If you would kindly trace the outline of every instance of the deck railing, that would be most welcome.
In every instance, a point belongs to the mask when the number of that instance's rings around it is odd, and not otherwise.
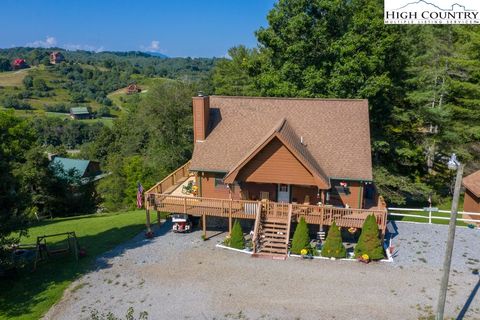
[[[165,193],[168,189],[175,185],[179,183],[182,178],[188,177],[189,173],[189,169],[191,161],[189,161],[177,169],[155,185],[145,192],[146,195],[154,193],[159,194]]]
[[[339,227],[350,227],[361,228],[367,216],[373,214],[380,229],[385,233],[386,225],[387,213],[386,209],[364,209],[342,208],[304,204],[294,204],[265,201],[236,200],[196,197],[175,196],[155,193],[151,195],[151,204],[154,209],[158,211],[177,213],[185,213],[197,216],[211,216],[248,219],[256,219],[259,207],[263,217],[286,219],[296,222],[303,216],[308,224],[331,225],[334,220]],[[291,212],[289,212],[289,206],[291,206]]]

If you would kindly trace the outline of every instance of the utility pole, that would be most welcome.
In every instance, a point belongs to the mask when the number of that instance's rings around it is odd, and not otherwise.
[[[455,154],[453,154],[448,164],[449,169],[457,169],[454,193],[452,202],[447,243],[446,246],[445,258],[443,266],[443,273],[438,301],[437,309],[436,320],[444,320],[444,312],[449,278],[455,234],[459,199],[462,180],[464,165],[456,160]]]

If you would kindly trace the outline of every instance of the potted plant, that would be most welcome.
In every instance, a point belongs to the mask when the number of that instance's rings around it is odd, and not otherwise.
[[[368,264],[370,261],[370,257],[366,254],[362,254],[362,255],[358,257],[358,261],[360,261],[360,262]]]

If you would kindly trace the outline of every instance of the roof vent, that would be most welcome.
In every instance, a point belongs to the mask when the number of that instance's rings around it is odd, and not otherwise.
[[[302,135],[300,138],[300,141],[303,146],[305,143],[304,144],[304,139]]]

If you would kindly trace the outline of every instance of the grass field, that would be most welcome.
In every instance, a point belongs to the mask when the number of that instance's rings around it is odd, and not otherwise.
[[[80,120],[71,120],[71,119],[68,113],[46,112],[43,110],[33,109],[35,110],[18,110],[6,108],[0,106],[0,111],[6,111],[13,110],[16,116],[26,118],[26,117],[41,116],[55,117],[71,121],[79,121],[87,123],[92,123],[99,122],[103,123],[106,127],[113,127],[113,122],[115,118],[111,117],[104,117],[92,119]]]
[[[27,75],[30,69],[21,69],[21,70],[5,72],[1,72],[0,75],[0,86],[9,87],[22,86],[24,77]]]
[[[96,257],[133,237],[144,229],[145,216],[142,211],[133,211],[123,213],[96,215],[81,216],[69,218],[61,218],[44,221],[30,228],[28,237],[21,240],[22,244],[34,244],[37,236],[71,231],[75,231],[80,246],[85,248],[87,252],[87,257],[82,258],[77,262],[71,257],[67,256],[53,259],[41,264],[37,270],[33,272],[31,268],[27,268],[15,279],[0,282],[0,319],[39,319],[54,304],[61,298],[64,290],[78,277],[92,269]]]

